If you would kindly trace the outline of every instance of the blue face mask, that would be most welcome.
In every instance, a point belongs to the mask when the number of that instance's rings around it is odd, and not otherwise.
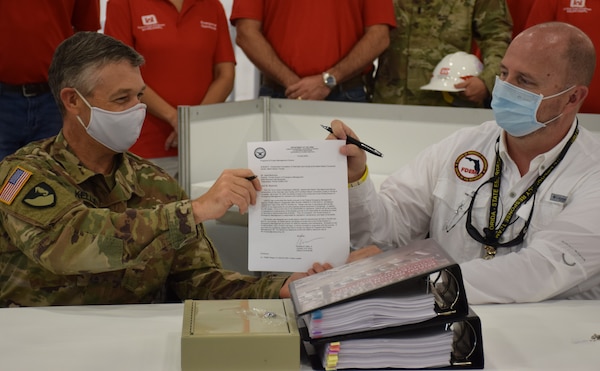
[[[574,88],[573,86],[558,93],[550,96],[545,97],[541,94],[536,94],[513,85],[500,79],[496,76],[495,84],[492,95],[492,100],[491,105],[496,122],[502,128],[510,135],[516,137],[524,136],[544,127],[549,123],[554,121],[560,117],[562,113],[555,117],[543,123],[537,122],[537,112],[542,101],[546,99],[557,97]]]

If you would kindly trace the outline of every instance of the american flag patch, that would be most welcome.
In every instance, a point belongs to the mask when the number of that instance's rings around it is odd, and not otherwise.
[[[32,174],[32,173],[22,168],[17,166],[12,173],[9,178],[4,184],[0,190],[0,201],[6,204],[10,205],[26,183]]]

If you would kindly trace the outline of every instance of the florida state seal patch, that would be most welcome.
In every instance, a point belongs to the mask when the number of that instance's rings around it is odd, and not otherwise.
[[[467,151],[458,156],[454,164],[456,176],[467,183],[481,179],[487,171],[488,167],[488,163],[485,157],[480,153],[476,151]]]

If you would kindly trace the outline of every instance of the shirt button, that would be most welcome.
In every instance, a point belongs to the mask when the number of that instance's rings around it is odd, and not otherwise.
[[[511,192],[510,191],[509,196],[512,198],[516,197],[516,193],[515,192]]]

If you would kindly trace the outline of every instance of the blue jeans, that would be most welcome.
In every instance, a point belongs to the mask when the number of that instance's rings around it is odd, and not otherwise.
[[[328,95],[324,100],[330,101],[353,102],[367,102],[367,95],[363,86],[358,86],[347,90],[337,89]],[[286,99],[284,92],[277,91],[270,87],[262,85],[259,91],[259,96],[269,96],[273,98],[279,98]]]
[[[51,93],[49,92],[29,97],[25,97],[20,93],[3,91],[0,85],[0,160],[14,152],[21,147],[33,141],[50,137],[56,135],[62,127],[62,117],[55,101]]]

